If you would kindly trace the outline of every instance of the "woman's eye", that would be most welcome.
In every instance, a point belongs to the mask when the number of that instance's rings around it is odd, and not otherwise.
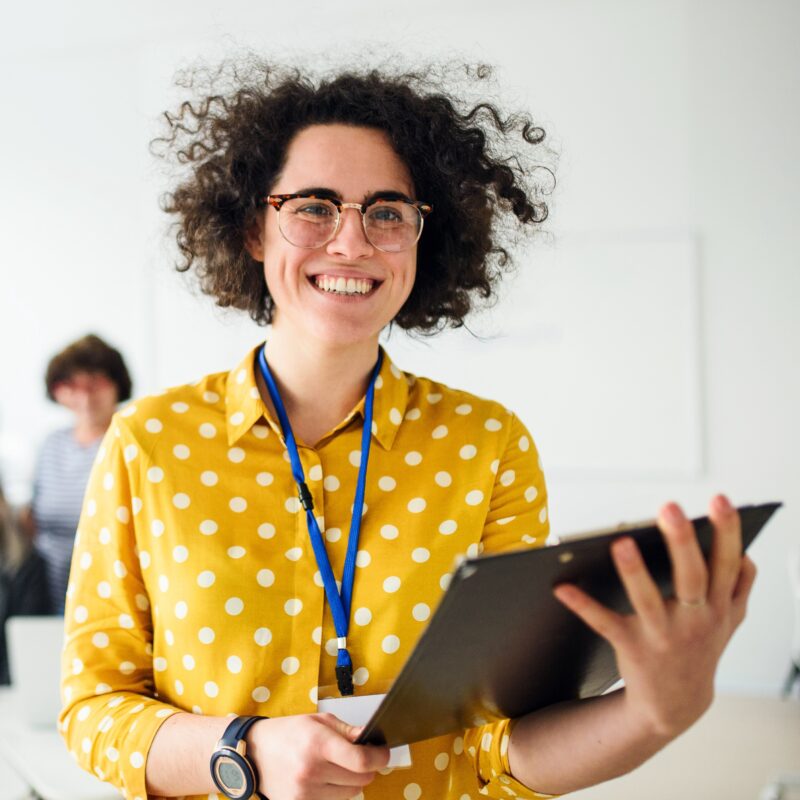
[[[315,203],[306,203],[296,209],[296,213],[311,217],[323,217],[332,215],[332,210],[328,204],[317,202]]]
[[[396,207],[381,205],[370,210],[368,215],[370,220],[381,223],[398,223],[403,221],[403,215]]]

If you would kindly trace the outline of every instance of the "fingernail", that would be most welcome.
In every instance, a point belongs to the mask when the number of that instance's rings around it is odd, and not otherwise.
[[[732,506],[728,498],[724,495],[720,494],[715,497],[714,502],[715,507],[718,512],[723,514],[728,513],[732,510]]]
[[[627,562],[629,562],[633,560],[635,552],[633,543],[631,539],[626,538],[618,540],[613,546],[615,553],[620,560]]]
[[[563,603],[573,603],[577,599],[578,595],[574,588],[567,583],[562,583],[560,586],[556,586],[553,590],[553,594]]]
[[[667,521],[675,525],[680,524],[685,520],[683,513],[677,504],[669,504],[665,509],[664,515],[665,515]]]

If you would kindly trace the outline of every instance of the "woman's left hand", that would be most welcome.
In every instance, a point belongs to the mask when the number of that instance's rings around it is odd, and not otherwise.
[[[563,584],[553,590],[557,598],[614,647],[620,675],[625,681],[625,713],[633,726],[671,740],[695,722],[711,704],[717,664],[730,638],[743,619],[756,572],[755,564],[743,554],[739,514],[721,494],[711,501],[709,515],[713,525],[713,543],[708,566],[703,558],[693,526],[676,504],[670,502],[661,509],[657,525],[665,538],[672,564],[675,598],[664,599],[650,574],[633,539],[622,537],[612,545],[612,557],[635,613],[623,615],[610,610],[573,585]]]

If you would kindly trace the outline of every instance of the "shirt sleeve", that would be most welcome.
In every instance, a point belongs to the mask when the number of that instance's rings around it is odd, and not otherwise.
[[[134,523],[141,504],[132,488],[136,481],[126,464],[136,452],[137,444],[115,416],[99,451],[88,485],[75,543],[65,616],[65,642],[62,660],[62,708],[58,726],[72,755],[82,767],[118,788],[128,800],[146,800],[145,765],[151,743],[163,720],[179,710],[156,699],[153,676],[152,647],[152,623],[148,593],[141,574],[140,562],[149,556],[137,549]]]
[[[538,453],[530,433],[514,414],[509,414],[507,445],[498,463],[491,501],[485,524],[481,543],[484,553],[494,553],[527,547],[543,546],[549,534],[549,525],[546,488]],[[516,780],[511,773],[508,757],[508,748],[514,720],[505,720],[469,729],[464,734],[465,749],[473,761],[481,795],[496,798],[522,797],[532,800],[554,796],[535,792]]]

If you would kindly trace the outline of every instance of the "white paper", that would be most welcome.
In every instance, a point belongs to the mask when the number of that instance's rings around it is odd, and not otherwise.
[[[367,723],[386,695],[381,693],[371,695],[327,698],[319,700],[318,705],[319,712],[333,714],[338,718],[351,725],[362,726]],[[386,768],[401,768],[410,767],[412,763],[409,745],[402,745],[390,749],[390,759]]]

